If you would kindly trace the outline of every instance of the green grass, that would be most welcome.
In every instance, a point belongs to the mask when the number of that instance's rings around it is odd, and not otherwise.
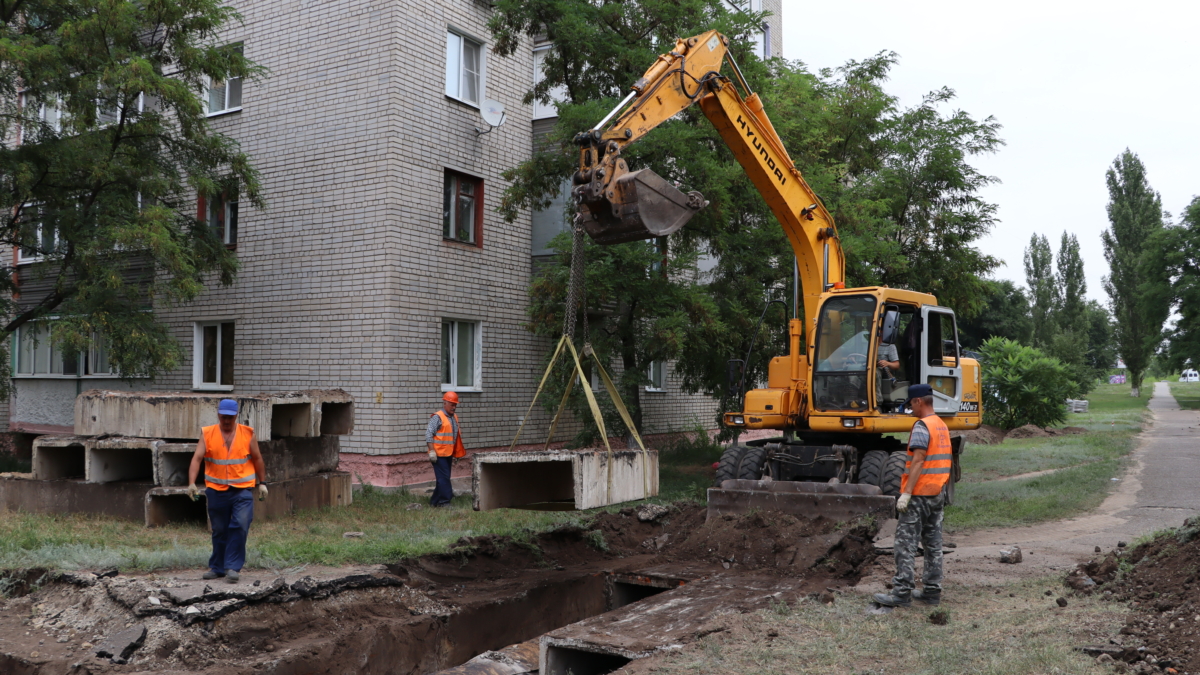
[[[1145,419],[1145,408],[1154,387],[1143,386],[1140,398],[1131,397],[1129,385],[1100,385],[1089,396],[1089,413],[1068,415],[1067,425],[1089,429],[1087,434],[1006,441],[998,445],[970,445],[962,457],[963,480],[956,486],[955,504],[946,509],[946,526],[954,530],[1013,526],[1071,517],[1095,508],[1108,496],[1113,478],[1119,475]],[[997,479],[1045,470],[1058,470],[1041,476],[1003,480]]]
[[[686,499],[704,502],[706,499],[706,489],[712,485],[715,474],[712,464],[719,461],[725,447],[711,439],[707,433],[702,430],[694,430],[682,436],[669,445],[661,449],[659,456],[660,496],[656,501],[672,501]]]
[[[1181,408],[1187,410],[1193,410],[1200,409],[1200,383],[1185,383],[1173,381],[1169,383],[1171,393],[1178,403]]]

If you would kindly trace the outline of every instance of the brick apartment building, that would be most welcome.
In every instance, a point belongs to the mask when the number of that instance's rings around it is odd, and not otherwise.
[[[223,231],[241,263],[236,283],[230,288],[213,287],[193,304],[157,310],[189,354],[186,366],[155,381],[124,382],[109,372],[102,352],[65,366],[48,342],[15,341],[13,397],[8,405],[9,430],[33,434],[71,432],[75,395],[92,388],[216,391],[247,393],[342,387],[356,398],[356,431],[342,440],[342,467],[379,486],[431,479],[424,455],[424,427],[446,389],[460,392],[464,437],[470,450],[507,447],[535,390],[549,345],[523,329],[533,263],[565,223],[561,206],[506,223],[495,212],[506,184],[500,173],[531,153],[535,135],[553,123],[553,107],[521,103],[535,76],[537,45],[529,43],[508,59],[491,54],[486,26],[491,6],[483,0],[380,1],[374,0],[234,0],[245,20],[224,37],[270,73],[262,82],[230,82],[208,92],[213,128],[238,140],[261,173],[266,210],[238,210],[237,204],[198,200],[198,212]],[[669,366],[662,369],[662,385],[644,396],[646,434],[664,433],[712,421],[715,409],[711,399],[681,394]],[[504,104],[506,122],[487,133],[479,108],[486,98]],[[544,438],[549,420],[539,404],[524,434],[528,440]],[[769,55],[780,54],[780,32],[765,25],[761,48]],[[782,0],[765,0],[767,9],[779,16]],[[29,262],[14,251],[17,267]]]

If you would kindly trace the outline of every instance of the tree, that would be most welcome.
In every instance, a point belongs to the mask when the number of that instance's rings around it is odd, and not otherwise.
[[[790,155],[838,222],[850,284],[884,284],[933,292],[964,316],[979,311],[986,288],[982,276],[997,264],[973,245],[994,223],[994,207],[980,198],[979,189],[995,180],[974,170],[969,159],[999,148],[998,125],[991,117],[979,122],[961,111],[945,112],[954,92],[943,88],[917,106],[903,111],[882,87],[897,58],[888,52],[832,70],[811,73],[801,63],[757,59],[749,42],[760,30],[763,13],[731,11],[721,0],[497,0],[491,27],[499,54],[511,54],[522,36],[544,35],[553,44],[543,62],[546,76],[525,98],[549,101],[549,91],[560,87],[566,98],[557,104],[558,121],[546,147],[505,174],[512,183],[503,196],[504,216],[513,220],[525,209],[546,207],[578,165],[578,149],[570,139],[603,117],[631,85],[678,38],[717,28],[731,39],[731,52],[753,90],[759,94]],[[794,254],[771,212],[708,120],[693,106],[621,152],[631,167],[652,169],[668,180],[702,192],[711,204],[671,238],[667,252],[668,284],[693,283],[708,299],[701,314],[693,314],[678,345],[676,370],[686,391],[721,397],[726,391],[726,360],[743,357],[754,344],[746,382],[763,380],[770,357],[787,352],[786,312],[771,309],[755,334],[765,301],[778,299],[791,306]],[[599,275],[611,280],[623,306],[635,301],[636,279],[624,280],[618,274],[643,274],[630,265]],[[615,318],[589,294],[594,333]],[[562,322],[535,312],[530,318],[533,330],[556,334]],[[706,254],[713,267],[704,277],[695,276],[683,261]],[[622,353],[645,354],[658,350],[653,343],[622,345]],[[624,385],[633,406],[637,404],[636,369]],[[546,293],[556,286],[534,283],[532,294]],[[597,253],[588,260],[613,261]],[[560,301],[552,294],[544,307]]]
[[[1006,280],[994,281],[990,279],[987,283],[990,291],[986,297],[984,308],[973,318],[958,321],[960,340],[966,349],[979,350],[985,341],[993,337],[1002,337],[1020,343],[1028,343],[1032,330],[1029,302],[1023,290],[1010,281]]]
[[[1056,322],[1061,330],[1071,331],[1081,335],[1087,335],[1087,301],[1086,296],[1087,288],[1083,262],[1079,252],[1078,240],[1074,234],[1063,231],[1058,253],[1056,287],[1059,294]]]
[[[230,284],[237,269],[235,257],[196,215],[195,194],[241,196],[252,205],[261,206],[257,175],[235,142],[210,130],[199,95],[211,81],[255,77],[260,71],[236,49],[213,43],[222,28],[240,17],[216,0],[20,0],[0,3],[0,209],[0,245],[19,248],[42,262],[21,269],[20,286],[11,268],[0,270],[0,338],[51,314],[61,317],[50,324],[49,339],[65,353],[84,351],[96,336],[107,343],[112,364],[125,376],[151,376],[175,368],[182,352],[166,327],[156,321],[154,306],[191,300],[212,280]]]
[[[1029,289],[1032,326],[1031,344],[1042,347],[1049,344],[1053,338],[1056,326],[1053,319],[1059,300],[1053,268],[1053,252],[1046,236],[1034,233],[1025,252],[1024,263],[1027,285]]]
[[[1085,306],[1085,313],[1087,325],[1087,342],[1088,346],[1086,362],[1092,373],[1093,379],[1102,379],[1110,372],[1115,365],[1117,357],[1117,352],[1111,314],[1098,302],[1090,299]]]
[[[1160,236],[1165,225],[1160,196],[1151,187],[1147,179],[1145,167],[1137,155],[1127,149],[1115,161],[1105,176],[1110,199],[1107,210],[1111,228],[1101,233],[1105,255],[1110,267],[1110,274],[1104,280],[1105,289],[1109,296],[1116,324],[1115,333],[1118,350],[1128,369],[1133,395],[1137,396],[1147,367],[1163,337],[1162,327],[1169,313],[1170,286],[1165,264],[1154,255],[1156,248],[1148,244]]]
[[[1200,368],[1200,197],[1195,197],[1185,209],[1177,227],[1167,228],[1158,236],[1154,247],[1167,267],[1167,272],[1173,280],[1171,291],[1175,309],[1179,317],[1170,333],[1166,356],[1167,363],[1172,370],[1179,371],[1187,367]]]
[[[985,422],[1007,430],[1028,424],[1044,427],[1065,421],[1065,399],[1077,395],[1078,387],[1068,367],[1039,350],[999,337],[994,337],[985,342],[981,350]]]

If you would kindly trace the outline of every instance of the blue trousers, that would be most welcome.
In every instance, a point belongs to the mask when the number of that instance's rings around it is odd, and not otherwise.
[[[212,530],[212,554],[209,561],[209,569],[221,575],[229,570],[240,571],[245,562],[247,536],[253,517],[253,489],[232,487],[223,491],[214,490],[210,486],[206,491],[208,513]]]
[[[451,483],[452,457],[439,457],[436,463],[433,464],[436,481],[435,488],[430,500],[430,505],[435,507],[445,505],[450,503],[453,497],[453,492]]]

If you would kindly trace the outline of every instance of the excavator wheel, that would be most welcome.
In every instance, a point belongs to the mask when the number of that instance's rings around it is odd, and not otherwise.
[[[742,457],[749,448],[745,446],[740,446],[734,445],[726,448],[723,453],[716,472],[714,485],[719,488],[723,481],[737,479],[740,465]]]
[[[894,496],[899,496],[900,493],[901,481],[905,471],[905,465],[907,461],[907,453],[903,451],[891,452],[887,459],[879,486],[885,495]]]
[[[767,460],[767,452],[766,448],[760,447],[749,447],[742,456],[739,466],[737,478],[744,480],[761,480],[764,476]]]
[[[888,458],[888,452],[880,450],[873,450],[865,453],[861,461],[858,473],[858,483],[879,486],[881,485],[884,469]]]

